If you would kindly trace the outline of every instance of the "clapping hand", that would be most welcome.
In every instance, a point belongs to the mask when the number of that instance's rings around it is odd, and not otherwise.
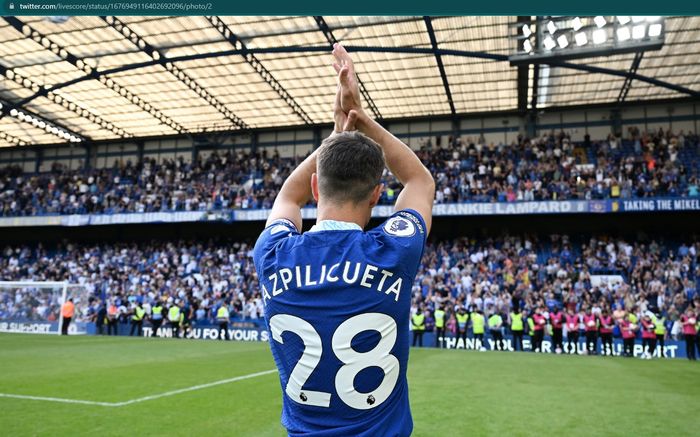
[[[337,133],[345,131],[351,131],[356,130],[357,111],[351,109],[348,114],[342,109],[341,102],[341,86],[338,85],[334,107],[334,124],[335,122],[334,131]]]
[[[355,74],[354,65],[352,60],[343,46],[336,42],[332,53],[335,59],[333,66],[338,76],[338,88],[334,108],[335,131],[337,132],[355,129],[355,123],[362,110],[358,82]]]

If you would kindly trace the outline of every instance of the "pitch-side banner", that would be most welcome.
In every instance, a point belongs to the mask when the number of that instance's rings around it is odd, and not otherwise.
[[[618,213],[623,212],[665,212],[700,211],[700,198],[681,198],[675,199],[653,198],[642,200],[573,200],[521,202],[438,204],[433,207],[433,216],[474,216],[556,214]],[[270,210],[237,210],[233,211],[232,219],[236,221],[247,221],[266,220]],[[389,217],[394,211],[391,205],[382,205],[374,208],[372,212],[372,217],[378,218]],[[316,208],[304,208],[301,215],[305,219],[316,219]]]
[[[437,343],[433,332],[426,332],[423,337],[423,347],[437,347],[441,345],[445,348],[450,349],[481,350],[496,350],[496,343],[488,334],[484,338],[483,343],[473,338],[467,338],[466,343],[462,340],[451,336],[443,337]],[[685,342],[681,341],[666,340],[664,345],[663,352],[666,358],[687,358],[686,351]],[[565,338],[563,342],[564,349],[562,353],[569,354],[586,355],[586,350],[585,339],[580,339],[575,348],[573,345],[569,346]],[[543,339],[542,348],[542,353],[551,353],[555,352],[551,338],[547,336]],[[623,347],[623,343],[621,339],[613,339],[613,355],[617,356],[622,355]],[[636,339],[633,349],[633,357],[640,357],[644,352],[641,341]],[[503,341],[505,351],[514,351],[512,337],[506,334]],[[532,343],[530,337],[526,336],[523,339],[523,349],[526,351],[532,351]],[[656,358],[661,357],[662,351],[658,344],[654,356]],[[599,354],[601,353],[601,342],[598,341],[596,347]]]
[[[70,215],[19,217],[0,217],[0,227],[43,226],[76,226],[101,225],[156,223],[171,223],[205,221],[228,221],[231,216],[231,211],[180,211],[176,212],[163,212],[141,213]]]
[[[18,333],[41,334],[58,334],[60,329],[57,321],[50,322],[44,321],[31,321],[23,319],[5,319],[0,321],[0,333]],[[78,322],[74,322],[69,325],[69,335],[83,335],[88,333],[88,323]]]
[[[229,328],[225,331],[214,325],[204,325],[191,328],[184,334],[184,338],[192,339],[211,340],[260,341],[268,341],[270,336],[264,328]],[[495,342],[486,335],[483,343],[479,343],[475,338],[468,338],[466,342],[451,336],[440,339],[440,343],[436,343],[434,332],[425,332],[423,339],[423,347],[436,347],[440,345],[448,349],[483,350],[487,351],[496,349]],[[663,354],[668,358],[686,358],[685,343],[668,339],[664,344]],[[586,347],[583,339],[577,343],[577,348],[571,347],[564,341],[564,353],[569,353],[581,355],[585,354]],[[553,353],[554,349],[550,337],[545,337],[542,346],[542,353]],[[621,355],[623,345],[621,339],[613,339],[613,355]],[[640,340],[634,342],[633,355],[638,358],[644,351]],[[156,334],[162,337],[172,337],[172,331],[166,326],[159,328]],[[512,338],[507,334],[504,339],[504,349],[513,352]],[[532,345],[530,338],[526,336],[523,340],[524,351],[532,351]],[[153,331],[149,325],[143,328],[143,336],[148,337],[153,336]],[[661,358],[662,350],[658,346],[653,356]],[[599,353],[602,348],[599,341],[597,346]]]
[[[559,214],[586,213],[590,212],[589,201],[539,201],[535,202],[486,203],[437,204],[433,208],[433,215],[438,216],[519,215],[542,214]],[[237,210],[233,212],[233,220],[238,221],[266,220],[270,210]],[[389,217],[394,212],[393,205],[382,205],[374,208],[371,216],[377,218]],[[316,219],[316,208],[304,208],[301,215],[305,219]]]
[[[189,339],[212,340],[254,341],[268,341],[269,338],[268,331],[262,328],[241,328],[233,327],[229,328],[224,331],[215,325],[198,325],[188,329],[184,334],[179,334],[183,338]],[[169,338],[173,337],[173,332],[167,325],[156,330],[155,336]],[[151,326],[144,326],[142,334],[145,337],[152,337],[154,333]]]
[[[648,212],[671,211],[700,211],[700,198],[697,197],[693,198],[663,199],[658,198],[646,199],[624,200],[613,200],[609,201],[610,205],[609,211],[614,212]]]
[[[700,211],[700,198],[684,198],[672,199],[653,198],[649,199],[619,200],[578,200],[484,203],[438,204],[433,207],[433,216],[487,216],[555,214],[619,213],[628,212],[663,212]],[[0,227],[47,226],[79,226],[154,223],[172,223],[206,221],[265,221],[270,213],[269,209],[251,210],[189,211],[140,213],[66,215],[19,217],[0,217]],[[376,218],[389,217],[393,212],[393,206],[381,205],[373,209],[372,216]],[[302,208],[302,218],[307,219],[316,219],[316,207]]]

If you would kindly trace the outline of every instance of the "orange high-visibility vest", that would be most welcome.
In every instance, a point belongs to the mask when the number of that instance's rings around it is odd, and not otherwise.
[[[72,318],[74,314],[74,304],[69,301],[65,303],[64,304],[62,308],[62,316],[65,318]]]
[[[110,305],[108,308],[108,318],[111,319],[116,319],[118,311],[117,307],[114,305]]]

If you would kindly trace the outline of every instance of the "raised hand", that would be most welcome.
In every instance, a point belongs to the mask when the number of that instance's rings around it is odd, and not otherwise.
[[[347,113],[341,108],[341,86],[338,84],[334,108],[334,123],[335,121],[334,131],[337,133],[345,131],[349,131],[356,130],[357,113],[354,109]]]
[[[383,150],[387,166],[404,186],[396,201],[395,207],[397,211],[404,209],[411,209],[417,212],[425,222],[426,234],[430,230],[432,219],[432,211],[435,192],[435,183],[431,174],[410,148],[365,113],[362,108],[358,83],[352,60],[346,50],[339,44],[334,44],[333,53],[335,60],[333,66],[338,75],[339,86],[337,91],[334,112],[335,128],[337,133],[341,129],[348,129],[355,124],[358,130],[376,142]]]
[[[349,113],[351,110],[362,111],[360,93],[352,59],[345,49],[340,43],[335,43],[332,53],[335,59],[333,66],[338,75],[339,82],[340,106],[345,113]]]

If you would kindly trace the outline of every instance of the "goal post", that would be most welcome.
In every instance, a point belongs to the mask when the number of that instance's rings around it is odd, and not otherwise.
[[[60,335],[63,319],[61,307],[71,297],[75,306],[75,313],[69,328],[69,335],[88,334],[88,325],[92,318],[93,309],[92,307],[93,297],[89,286],[81,284],[72,284],[61,281],[0,281],[0,332],[47,334],[53,334]]]

